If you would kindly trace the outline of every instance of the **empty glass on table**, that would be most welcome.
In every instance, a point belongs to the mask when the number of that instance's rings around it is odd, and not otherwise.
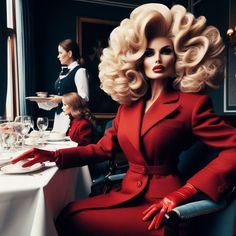
[[[48,128],[49,122],[48,118],[46,117],[38,117],[37,120],[37,126],[40,132],[40,134],[41,144],[45,144],[44,135],[44,131]]]
[[[5,141],[6,141],[6,134],[10,132],[10,128],[9,125],[10,119],[7,117],[0,116],[0,149],[2,150],[8,147],[7,146],[7,145]]]
[[[29,133],[31,126],[31,117],[26,115],[22,115],[24,116],[16,116],[15,120],[14,121],[14,129],[18,135],[17,144],[20,146],[24,146],[25,142],[25,136]]]

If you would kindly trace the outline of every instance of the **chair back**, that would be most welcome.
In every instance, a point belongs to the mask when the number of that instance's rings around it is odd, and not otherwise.
[[[205,166],[205,165],[217,156],[219,152],[219,150],[215,148],[212,148],[208,146],[200,141],[198,141],[188,149],[181,153],[179,157],[179,161],[178,168],[181,174],[186,178],[188,178]]]

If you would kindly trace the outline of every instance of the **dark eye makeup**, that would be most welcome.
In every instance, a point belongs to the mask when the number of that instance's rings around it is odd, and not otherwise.
[[[173,49],[171,47],[167,46],[165,47],[163,47],[160,51],[160,53],[165,55],[169,55],[173,53]]]
[[[168,45],[169,46],[166,46],[162,48],[161,47],[160,54],[165,55],[169,55],[173,53],[173,49]],[[144,57],[150,57],[154,55],[155,54],[155,50],[151,48],[148,48],[145,50]]]
[[[148,57],[153,56],[155,52],[154,53],[154,49],[148,48],[145,50],[144,57]]]

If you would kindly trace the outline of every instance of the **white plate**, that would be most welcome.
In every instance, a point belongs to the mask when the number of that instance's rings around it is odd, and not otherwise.
[[[34,138],[27,138],[26,140],[25,138],[25,143],[23,143],[27,146],[37,146],[38,142],[38,139]]]
[[[26,97],[27,100],[38,102],[47,102],[51,100],[51,97],[44,97],[32,96],[30,97]]]
[[[47,141],[52,142],[64,141],[69,140],[65,137],[61,138],[52,138],[48,137],[47,140]]]
[[[37,163],[29,167],[22,167],[23,163],[27,161],[21,161],[15,164],[10,164],[2,167],[1,170],[3,173],[8,174],[21,174],[33,172],[41,169],[46,165],[43,163]]]

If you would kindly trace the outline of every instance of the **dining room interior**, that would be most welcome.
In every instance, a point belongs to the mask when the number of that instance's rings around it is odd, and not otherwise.
[[[219,89],[209,92],[216,113],[222,116],[224,120],[236,128],[236,0],[219,1],[211,0],[80,0],[2,0],[0,3],[0,127],[0,168],[9,164],[9,156],[14,152],[21,154],[24,149],[35,145],[52,150],[77,145],[68,136],[57,134],[52,133],[55,114],[55,110],[40,109],[38,102],[47,100],[55,94],[54,84],[61,70],[61,66],[58,60],[58,44],[65,39],[73,39],[78,43],[81,57],[81,64],[87,68],[89,75],[89,90],[90,98],[88,102],[88,106],[96,120],[96,142],[103,136],[108,124],[116,115],[119,105],[100,89],[100,84],[98,67],[102,50],[108,45],[110,32],[119,24],[121,20],[128,17],[134,8],[145,3],[162,3],[169,7],[179,3],[197,16],[204,15],[207,19],[207,23],[217,27],[220,32],[225,45],[224,54],[225,67],[224,72],[224,78]],[[27,173],[28,179],[21,175],[18,179],[11,175],[11,169],[4,168],[0,174],[0,181],[6,192],[0,190],[0,213],[5,215],[8,209],[1,206],[3,199],[9,206],[11,202],[5,199],[5,192],[12,196],[13,207],[19,202],[30,208],[29,203],[21,199],[28,198],[33,204],[33,208],[27,217],[27,221],[31,227],[19,232],[18,236],[56,236],[56,231],[53,225],[53,218],[58,212],[58,208],[75,198],[81,198],[89,196],[94,178],[100,177],[93,166],[70,171],[64,171],[65,178],[55,169],[50,170],[50,166],[56,167],[50,164],[46,166],[42,165],[37,168],[45,170],[45,175],[41,174],[36,167],[34,175],[30,169]],[[75,183],[80,175],[80,183],[84,188],[75,192],[62,190],[57,202],[52,204],[53,191],[60,186],[60,180],[65,186],[70,182]],[[10,229],[4,226],[5,222],[1,221],[0,215],[0,236],[10,236],[17,231],[17,227]],[[9,214],[4,220],[9,220],[11,216],[16,227],[23,224],[19,215],[24,211],[20,209],[17,213],[18,219]],[[28,183],[23,195],[19,187],[13,187],[15,180],[19,186]],[[1,127],[1,123],[8,124],[7,129],[11,130],[6,135]],[[34,181],[37,182],[37,190],[35,193]],[[35,181],[35,176],[40,176],[40,181]],[[236,218],[235,221],[235,233],[231,236],[236,236]],[[40,221],[39,227],[34,223]],[[9,180],[10,186],[5,182]],[[14,130],[12,133],[11,124]]]

